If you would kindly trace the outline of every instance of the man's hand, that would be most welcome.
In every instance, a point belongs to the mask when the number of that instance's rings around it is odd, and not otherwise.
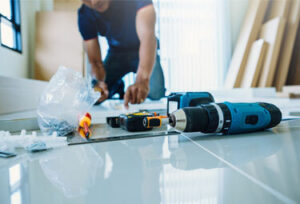
[[[108,98],[109,94],[109,93],[106,83],[104,81],[100,81],[95,85],[94,89],[95,91],[99,91],[101,93],[101,97],[100,98],[97,102],[100,103]]]
[[[101,98],[96,102],[99,103],[107,99],[109,95],[109,92],[106,83],[104,82],[106,77],[106,72],[104,68],[103,63],[101,59],[101,55],[100,46],[98,40],[98,38],[94,38],[86,41],[84,41],[84,47],[87,53],[89,61],[91,65],[91,68],[92,74],[98,81],[94,88],[96,92],[97,91],[101,93]]]
[[[135,104],[139,104],[143,102],[146,98],[149,92],[149,80],[137,80],[134,85],[129,86],[125,94],[124,99],[124,105],[128,110],[129,106],[128,103]]]

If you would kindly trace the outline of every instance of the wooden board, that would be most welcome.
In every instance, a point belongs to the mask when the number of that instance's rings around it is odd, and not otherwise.
[[[38,12],[36,15],[36,38],[35,61],[35,78],[41,80],[49,80],[61,65],[68,67],[80,72],[83,72],[84,68],[84,52],[83,48],[82,39],[78,30],[77,21],[77,12],[64,12],[52,11],[50,12]]]
[[[297,31],[299,25],[300,13],[300,0],[292,0],[289,15],[287,21],[286,28],[283,39],[282,47],[280,51],[279,58],[278,67],[277,65],[275,77],[273,84],[276,87],[277,91],[281,91],[283,86],[285,85],[287,79],[289,66],[290,64],[293,50],[296,37]]]
[[[247,60],[248,54],[250,50],[252,44],[257,38],[260,28],[262,24],[269,0],[250,0],[248,8],[240,33],[234,53],[230,64],[225,83],[225,87],[228,88],[240,87],[241,81],[243,75]]]
[[[298,30],[296,35],[297,37],[296,42],[294,46],[292,58],[289,69],[288,78],[286,84],[289,85],[300,85],[300,26],[298,26]]]
[[[246,88],[257,87],[257,85],[260,73],[261,73],[261,69],[263,65],[267,48],[267,43],[262,39],[258,39],[260,40],[255,41],[252,46],[250,51],[249,54],[243,77],[241,84],[241,88]]]
[[[282,98],[287,98],[296,99],[300,98],[300,94],[294,93],[279,92],[277,92],[276,96]]]
[[[78,9],[82,4],[81,0],[54,0],[54,10],[57,11],[77,11]]]
[[[288,14],[290,6],[292,0],[272,0],[270,3],[266,13],[265,21],[268,21],[272,19],[277,17],[281,17],[285,19],[288,17]]]
[[[276,67],[281,44],[285,25],[286,21],[280,17],[274,19],[267,22],[262,26],[260,34],[260,38],[264,39],[268,44],[269,46],[266,56],[261,75],[259,81],[259,87],[271,87],[273,82]]]

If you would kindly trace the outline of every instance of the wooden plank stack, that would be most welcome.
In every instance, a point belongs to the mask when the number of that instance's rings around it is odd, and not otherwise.
[[[249,0],[248,9],[231,62],[228,72],[225,84],[226,88],[232,88],[269,87],[276,87],[278,92],[292,89],[282,88],[286,85],[293,85],[293,90],[296,94],[280,94],[288,96],[300,94],[300,28],[299,24],[300,16],[300,0]],[[296,87],[298,87],[298,91],[295,92]]]

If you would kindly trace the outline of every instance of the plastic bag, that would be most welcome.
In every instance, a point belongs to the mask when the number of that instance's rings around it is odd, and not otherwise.
[[[60,67],[56,73],[51,79],[49,83],[46,88],[41,95],[39,105],[37,109],[38,121],[39,126],[44,134],[51,135],[55,130],[59,136],[64,136],[72,132],[77,128],[78,124],[78,120],[80,116],[85,114],[93,106],[100,96],[100,92],[95,92],[88,81],[82,77],[81,73],[75,71],[71,69],[63,67]]]

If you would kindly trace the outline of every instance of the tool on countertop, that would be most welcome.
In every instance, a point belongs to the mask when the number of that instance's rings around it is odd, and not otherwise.
[[[139,112],[127,114],[122,114],[118,117],[108,117],[106,118],[107,124],[114,128],[118,128],[120,127],[125,130],[132,132],[141,131],[145,131],[153,129],[151,128],[153,127],[148,127],[143,125],[144,118],[149,117],[155,117],[160,115],[156,113],[151,113],[147,112],[143,111],[145,112]]]
[[[199,105],[212,103],[214,102],[214,98],[213,97],[210,93],[206,92],[173,92],[175,93],[171,93],[168,97],[167,104],[167,114],[169,117],[169,114],[179,109],[181,109],[185,107],[190,107],[199,106]]]
[[[119,117],[119,119],[120,127],[125,130],[132,132],[141,131],[145,131],[150,130],[153,128],[151,127],[145,127],[143,124],[143,122],[144,118],[157,116],[159,115],[155,113],[143,112],[135,112],[137,113],[125,114],[121,114]]]
[[[137,131],[144,131],[152,129],[151,125],[149,126],[143,124],[144,118],[149,117],[154,120],[150,121],[157,121],[160,125],[164,124],[159,122],[162,120],[156,120],[156,115],[160,119],[166,119],[166,116],[160,116],[157,112],[153,113],[149,113],[148,111],[140,111],[140,112],[129,114],[122,114],[117,117],[107,117],[106,120],[107,124],[114,128],[120,127],[128,131],[134,132]],[[168,97],[167,108],[167,112],[169,115],[169,111],[172,110],[172,112],[176,110],[184,107],[195,106],[208,103],[214,102],[214,99],[210,93],[206,92],[182,92],[180,93],[173,93]]]
[[[160,123],[168,123],[177,130],[185,132],[219,133],[228,134],[244,133],[265,130],[274,127],[280,123],[282,119],[282,114],[279,108],[272,104],[266,103],[235,103],[225,102],[223,103],[216,103],[204,104],[197,107],[187,107],[178,110],[170,114],[169,118],[167,119],[154,118],[148,117],[144,119],[144,125],[150,124],[149,127],[155,127],[159,124],[158,120],[161,120]]]
[[[89,127],[91,126],[91,122],[92,118],[90,114],[88,113],[87,113],[79,119],[79,124],[78,131],[81,137],[86,138],[84,139],[89,139],[91,136],[91,131]]]
[[[147,117],[143,119],[143,123],[144,127],[151,128],[156,127],[160,127],[165,124],[168,124],[169,120],[169,117],[167,116],[161,115],[163,116],[153,116]]]
[[[147,127],[143,125],[143,121],[145,117],[154,117],[159,116],[159,114],[155,112],[154,113],[150,113],[146,111],[141,111],[143,112],[139,112],[127,114],[121,114],[120,116],[116,117],[107,117],[106,120],[107,124],[114,128],[120,128],[120,127],[125,130],[132,132],[141,131],[145,131],[150,130],[153,128],[151,127]]]

